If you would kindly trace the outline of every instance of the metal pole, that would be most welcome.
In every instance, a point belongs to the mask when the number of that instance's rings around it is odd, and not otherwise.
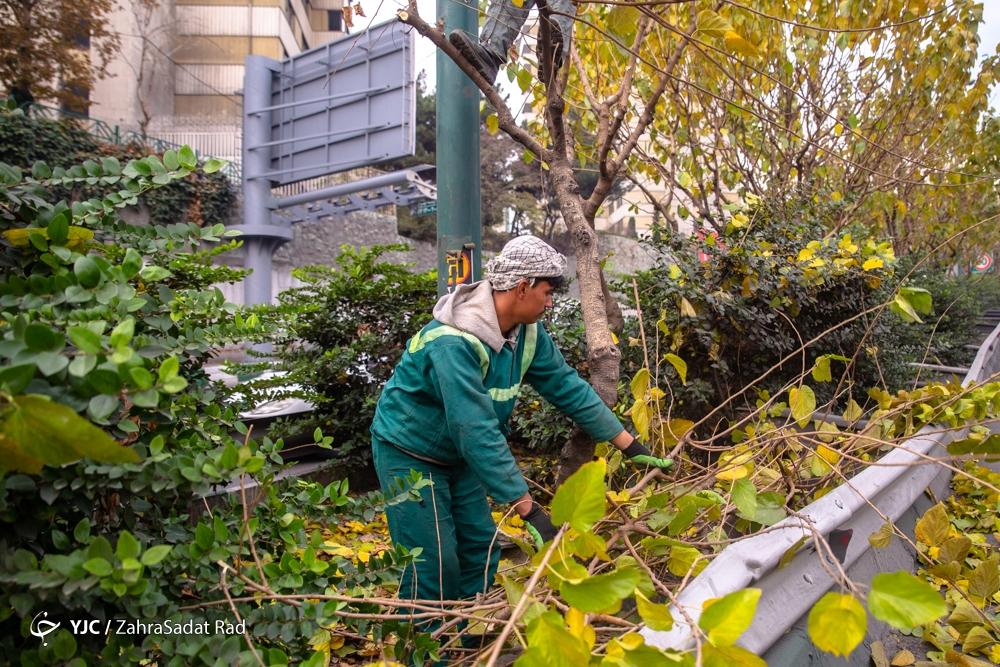
[[[471,244],[471,280],[478,280],[481,274],[480,261],[481,236],[480,194],[479,115],[479,90],[446,55],[439,51],[437,55],[437,81],[436,110],[438,295],[447,292],[448,254],[460,252]],[[444,20],[445,30],[463,29],[473,35],[478,35],[477,4],[464,0],[437,0],[437,17]]]
[[[271,139],[271,112],[261,111],[272,104],[271,95],[272,70],[277,66],[274,60],[260,56],[249,55],[245,62],[243,108],[243,223],[241,227],[246,255],[245,267],[253,270],[244,280],[244,304],[251,305],[270,303],[272,292],[272,254],[280,244],[293,238],[289,225],[271,224],[271,182],[265,175],[270,169],[270,148],[265,146]]]

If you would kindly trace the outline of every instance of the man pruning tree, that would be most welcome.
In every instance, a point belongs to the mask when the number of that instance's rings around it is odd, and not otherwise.
[[[391,481],[417,470],[434,484],[422,489],[420,502],[405,502],[386,509],[392,540],[409,549],[422,548],[419,561],[404,573],[399,593],[402,598],[442,600],[468,598],[491,587],[501,553],[493,543],[496,529],[486,497],[514,507],[539,547],[557,533],[547,513],[534,500],[506,442],[507,426],[521,386],[526,382],[598,440],[609,440],[633,463],[668,468],[673,461],[653,457],[648,449],[634,440],[591,387],[565,361],[539,320],[552,304],[551,294],[561,283],[567,259],[535,236],[520,236],[512,240],[486,266],[487,280],[461,286],[439,300],[433,310],[434,319],[412,338],[381,395],[371,429],[374,463],[382,489],[388,493]]]

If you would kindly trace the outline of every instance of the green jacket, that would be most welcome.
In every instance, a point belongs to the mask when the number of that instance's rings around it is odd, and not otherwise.
[[[371,429],[373,435],[419,458],[443,464],[466,462],[482,482],[488,494],[501,503],[511,502],[527,492],[527,486],[506,442],[507,427],[521,385],[527,382],[547,400],[572,418],[596,440],[608,440],[622,431],[622,425],[594,391],[567,363],[541,324],[520,325],[515,345],[504,344],[497,351],[472,334],[434,320],[413,337],[380,397]]]

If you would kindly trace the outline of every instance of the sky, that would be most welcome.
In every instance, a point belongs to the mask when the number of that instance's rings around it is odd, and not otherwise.
[[[1000,0],[984,0],[983,22],[980,28],[980,58],[994,54],[1000,39]],[[369,11],[375,6],[375,11],[370,13],[368,18],[355,19],[354,33],[363,29],[367,20],[373,25],[393,18],[398,10],[406,7],[406,0],[364,0],[364,10]],[[416,72],[426,72],[429,89],[434,89],[436,64],[435,49],[429,40],[418,36],[416,40]],[[416,0],[421,17],[432,24],[436,18],[436,0]],[[991,96],[994,106],[1000,106],[1000,85],[995,84]],[[502,87],[509,82],[501,75],[500,80]],[[516,86],[509,86],[512,90],[507,92],[515,92]]]

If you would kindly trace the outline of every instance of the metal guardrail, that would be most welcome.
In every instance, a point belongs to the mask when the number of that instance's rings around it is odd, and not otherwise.
[[[71,120],[77,123],[89,134],[105,142],[120,146],[135,145],[144,146],[159,154],[169,150],[182,148],[179,144],[132,130],[128,130],[99,119],[74,112],[32,102],[27,109],[28,116],[53,120]],[[241,164],[239,160],[227,159],[226,164],[221,171],[237,186],[241,181]],[[202,158],[215,156],[198,156]]]
[[[835,529],[853,531],[842,566],[853,580],[867,582],[877,572],[914,568],[914,555],[897,539],[886,549],[872,551],[867,538],[888,519],[910,534],[922,508],[914,506],[932,504],[924,495],[929,489],[936,499],[946,495],[952,471],[939,465],[921,465],[927,458],[946,454],[945,445],[962,433],[942,433],[928,426],[880,459],[880,465],[866,468],[848,481],[765,532],[750,536],[724,549],[677,597],[677,603],[696,624],[706,601],[752,586],[763,590],[753,623],[738,643],[745,648],[766,657],[771,667],[829,664],[868,666],[870,653],[865,648],[870,641],[888,633],[888,627],[876,622],[870,623],[866,640],[846,661],[821,654],[808,640],[803,622],[811,607],[834,583],[815,551],[804,549],[779,570],[782,557],[804,537],[811,539],[816,531],[826,537]],[[984,341],[962,384],[985,381],[1000,372],[1000,324]],[[644,627],[641,632],[648,643],[662,648],[691,649],[695,644],[691,628],[674,607],[675,627],[669,632],[657,632]]]

